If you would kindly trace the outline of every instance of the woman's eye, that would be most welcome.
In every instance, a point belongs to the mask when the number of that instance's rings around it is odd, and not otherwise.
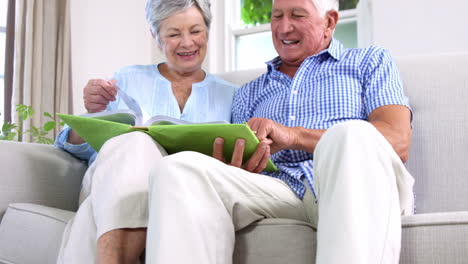
[[[191,34],[197,34],[201,32],[200,30],[196,30],[191,32],[193,33]]]
[[[170,34],[169,37],[171,38],[179,36],[179,34]]]

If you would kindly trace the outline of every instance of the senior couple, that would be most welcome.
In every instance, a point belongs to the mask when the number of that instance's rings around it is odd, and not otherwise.
[[[142,107],[144,116],[166,115],[194,122],[225,121],[236,123],[246,122],[255,131],[260,143],[253,156],[242,164],[244,140],[238,139],[229,165],[223,161],[223,138],[217,138],[213,144],[213,157],[191,152],[168,155],[159,144],[143,133],[134,132],[111,139],[96,153],[72,130],[65,128],[57,138],[56,145],[91,164],[83,180],[79,209],[64,232],[58,263],[136,263],[146,247],[146,263],[231,263],[235,240],[235,232],[262,218],[289,218],[308,222],[317,227],[317,257],[309,263],[398,263],[401,238],[401,215],[413,213],[412,179],[402,163],[407,160],[411,135],[411,113],[395,64],[387,51],[381,48],[346,49],[332,36],[338,20],[338,0],[275,0],[271,14],[271,27],[274,46],[279,56],[267,62],[267,72],[257,79],[238,88],[202,70],[201,66],[206,54],[211,15],[209,0],[147,0],[146,15],[153,37],[167,60],[159,65],[131,66],[117,71],[112,81],[90,80],[84,89],[84,104],[89,113],[127,107],[118,94],[123,91],[136,99]],[[273,173],[262,172],[270,156],[280,170]]]

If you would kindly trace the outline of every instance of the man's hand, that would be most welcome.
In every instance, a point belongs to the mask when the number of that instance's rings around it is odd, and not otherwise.
[[[268,140],[261,141],[256,150],[249,160],[243,164],[243,157],[245,146],[245,139],[238,139],[236,142],[230,164],[229,165],[241,168],[250,172],[259,173],[263,171],[266,167],[268,160],[270,156],[270,148]],[[225,163],[225,158],[223,152],[224,143],[224,139],[220,138],[216,138],[213,145],[213,157]]]
[[[115,97],[117,93],[117,88],[115,85],[116,81],[114,80],[109,81],[101,79],[93,79],[89,80],[83,91],[84,106],[90,114],[91,113],[100,112],[105,110],[110,101],[115,101]]]
[[[261,118],[253,118],[248,121],[249,126],[256,134],[257,138],[261,141],[266,140],[270,143],[271,153],[275,153],[280,151],[284,149],[294,149],[298,142],[297,134],[295,128],[284,126],[273,121],[269,119]]]

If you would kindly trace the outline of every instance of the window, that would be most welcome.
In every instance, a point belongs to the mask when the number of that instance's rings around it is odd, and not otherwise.
[[[242,70],[265,67],[264,63],[277,55],[271,40],[271,32],[269,24],[272,0],[238,0],[236,1],[225,1],[226,28],[226,57],[225,68],[220,71]],[[339,0],[340,6],[340,19],[334,34],[334,37],[340,40],[345,47],[352,48],[357,47],[357,24],[356,7],[358,0]],[[212,69],[215,71],[220,69]],[[230,11],[235,9],[235,12]]]
[[[3,122],[4,118],[4,96],[5,72],[6,40],[6,30],[7,16],[7,12],[8,0],[0,0],[0,126]]]

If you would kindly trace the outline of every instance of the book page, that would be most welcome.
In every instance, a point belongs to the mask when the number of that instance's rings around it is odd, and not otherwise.
[[[94,118],[104,120],[111,121],[119,123],[128,124],[133,126],[136,125],[136,121],[137,117],[135,113],[132,110],[128,109],[116,109],[118,110],[107,111],[95,113],[90,113],[81,115],[81,116],[86,117]]]
[[[134,126],[139,126],[143,125],[143,114],[140,106],[136,100],[132,97],[128,95],[125,91],[119,88],[118,89],[118,96],[120,96],[129,109],[132,110],[136,117]]]
[[[159,115],[160,116],[155,116],[146,121],[143,125],[145,126],[158,125],[170,125],[191,124],[229,124],[228,122],[222,121],[211,121],[207,122],[195,123],[188,121],[175,118],[172,117]]]

